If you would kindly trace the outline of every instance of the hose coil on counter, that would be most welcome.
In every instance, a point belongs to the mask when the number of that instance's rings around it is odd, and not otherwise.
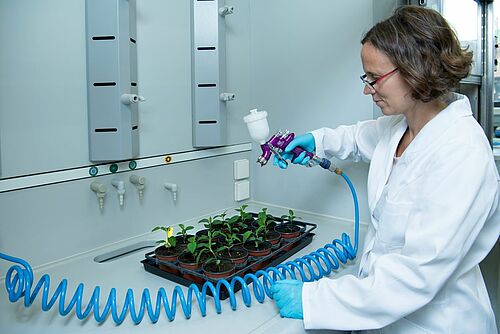
[[[202,315],[206,315],[208,289],[212,293],[216,311],[221,314],[222,308],[220,297],[221,289],[228,289],[230,306],[234,310],[238,307],[234,291],[237,284],[241,285],[242,300],[247,307],[251,306],[252,294],[249,283],[252,283],[253,295],[258,302],[262,303],[266,296],[272,298],[270,287],[275,281],[288,278],[301,280],[306,282],[320,279],[340,267],[340,263],[346,264],[348,260],[353,260],[357,254],[359,233],[359,211],[357,197],[354,187],[348,177],[342,172],[343,177],[347,183],[353,196],[355,216],[355,240],[353,246],[348,235],[343,232],[342,240],[336,239],[313,252],[302,257],[246,275],[242,278],[237,276],[228,281],[224,279],[218,280],[215,285],[209,281],[205,282],[200,290],[196,284],[189,286],[186,293],[180,286],[174,287],[170,300],[164,288],[159,288],[156,295],[156,301],[154,305],[148,288],[143,289],[138,311],[132,288],[128,289],[120,312],[118,312],[116,289],[112,288],[109,293],[105,306],[100,310],[100,287],[96,286],[85,308],[83,304],[84,283],[80,283],[66,306],[67,288],[67,280],[63,279],[59,284],[51,297],[49,297],[50,279],[49,274],[44,274],[35,286],[33,271],[30,265],[24,260],[0,253],[0,258],[15,263],[7,271],[5,283],[10,302],[16,302],[23,298],[25,307],[30,307],[41,291],[41,307],[43,311],[50,310],[58,300],[58,310],[61,316],[69,314],[75,307],[75,315],[82,320],[88,317],[92,311],[95,320],[100,323],[104,322],[110,314],[116,324],[121,324],[129,312],[131,318],[136,325],[142,321],[146,311],[152,323],[157,322],[163,310],[170,321],[174,320],[178,302],[186,318],[190,318],[193,306],[193,296]]]

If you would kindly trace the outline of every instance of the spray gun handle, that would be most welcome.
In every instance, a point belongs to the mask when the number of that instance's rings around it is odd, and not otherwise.
[[[314,154],[310,152],[305,150],[302,148],[298,146],[292,150],[293,156],[291,160],[293,161],[293,160],[303,152],[306,152],[305,155],[311,159],[313,159],[314,155]]]

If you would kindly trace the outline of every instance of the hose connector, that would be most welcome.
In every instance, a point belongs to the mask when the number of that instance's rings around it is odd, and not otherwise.
[[[134,174],[129,177],[129,181],[134,185],[135,185],[138,191],[139,196],[139,200],[142,201],[144,194],[145,183],[146,181],[145,177],[136,175],[137,174]]]
[[[107,190],[105,185],[96,181],[95,181],[90,184],[90,189],[96,194],[99,204],[100,211],[104,209],[104,198],[106,194]]]

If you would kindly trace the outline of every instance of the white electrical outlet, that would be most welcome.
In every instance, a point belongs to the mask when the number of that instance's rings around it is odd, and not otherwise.
[[[234,179],[237,180],[245,179],[249,177],[249,160],[247,159],[242,159],[240,160],[235,160],[234,163]]]
[[[235,191],[235,201],[240,201],[251,198],[250,197],[250,183],[249,180],[237,181],[236,180],[234,189]]]

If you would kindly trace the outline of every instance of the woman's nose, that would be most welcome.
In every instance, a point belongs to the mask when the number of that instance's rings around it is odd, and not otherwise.
[[[365,84],[363,90],[363,94],[368,95],[373,95],[375,92],[376,91],[367,84]]]

